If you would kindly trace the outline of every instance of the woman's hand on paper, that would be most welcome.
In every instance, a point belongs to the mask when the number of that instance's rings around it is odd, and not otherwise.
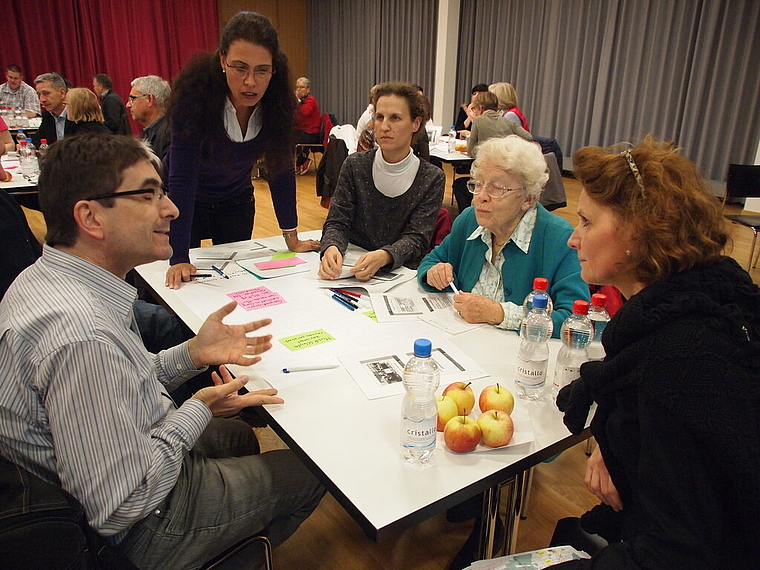
[[[462,292],[454,296],[454,308],[464,320],[471,324],[478,323],[486,323],[495,325],[501,323],[504,318],[504,311],[501,304],[489,298],[479,294]]]
[[[318,272],[318,276],[322,279],[335,279],[339,278],[342,272],[342,267],[343,257],[339,250],[336,246],[330,246],[325,251],[320,262],[320,266]]]
[[[371,251],[361,256],[350,270],[356,278],[362,281],[367,281],[373,277],[377,272],[381,268],[392,263],[393,259],[391,255],[388,251],[380,249],[380,250]]]

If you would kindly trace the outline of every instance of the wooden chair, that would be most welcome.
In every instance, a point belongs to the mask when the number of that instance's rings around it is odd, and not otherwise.
[[[760,197],[760,165],[749,165],[729,164],[725,194],[723,200],[723,206],[729,198],[737,198]],[[733,222],[749,228],[753,231],[753,238],[747,267],[747,271],[757,267],[757,256],[752,262],[760,224],[760,215],[743,213],[736,215],[726,215],[725,217]],[[758,254],[760,258],[760,249]]]

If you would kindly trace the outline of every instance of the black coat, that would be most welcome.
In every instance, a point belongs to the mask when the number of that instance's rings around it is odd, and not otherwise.
[[[581,377],[561,392],[558,401],[571,432],[581,430],[591,401],[599,403],[591,428],[625,508],[617,514],[603,504],[582,517],[583,527],[613,541],[590,561],[560,566],[564,568],[627,569],[757,568],[760,550],[760,290],[732,258],[723,258],[648,286],[622,306],[602,335],[607,356],[603,362],[590,362],[581,366]]]

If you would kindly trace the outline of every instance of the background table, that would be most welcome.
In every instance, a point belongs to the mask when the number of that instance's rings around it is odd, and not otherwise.
[[[274,385],[287,403],[263,408],[272,427],[372,538],[380,541],[484,491],[492,502],[498,498],[498,488],[507,482],[507,544],[512,544],[524,471],[589,436],[571,436],[549,394],[541,402],[520,402],[532,419],[534,442],[482,453],[455,454],[440,446],[434,452],[432,464],[424,467],[406,465],[400,458],[399,434],[401,395],[369,401],[344,368],[307,373],[298,384],[284,385],[279,369],[296,364],[278,346],[278,339],[300,326],[306,331],[315,328],[308,313],[308,305],[322,302],[332,304],[336,319],[367,317],[349,312],[323,294],[314,294],[317,283],[303,278],[303,274],[260,281],[250,274],[234,273],[229,280],[218,279],[213,287],[205,287],[203,299],[163,287],[168,262],[157,262],[136,268],[141,278],[196,332],[207,315],[227,300],[226,293],[262,285],[275,292],[299,279],[304,305],[288,309],[292,323],[274,322],[270,327],[276,349],[264,355],[264,361],[251,368],[231,367],[235,373],[250,375],[249,389]],[[512,390],[519,335],[487,326],[448,338],[450,342],[467,354],[492,376],[472,382],[476,396],[483,387],[497,382]],[[374,323],[376,334],[357,335],[354,330],[339,330],[334,323],[325,322],[321,325],[340,341],[368,347],[378,338],[395,333],[411,349],[414,339],[424,335],[440,336],[444,333],[422,322]],[[493,520],[489,520],[481,547],[483,557],[491,555]],[[274,315],[275,307],[238,315],[234,318],[251,320]],[[280,237],[255,240],[275,248],[285,249],[284,239]],[[560,343],[551,341],[549,379]],[[312,351],[314,361],[321,361],[320,346],[299,352]],[[415,290],[417,281],[411,281],[398,287]],[[314,268],[318,258],[311,254]]]

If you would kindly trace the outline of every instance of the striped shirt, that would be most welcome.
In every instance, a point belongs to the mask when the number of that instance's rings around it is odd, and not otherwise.
[[[0,453],[49,482],[61,485],[84,505],[91,527],[117,543],[131,526],[155,509],[174,487],[184,457],[212,418],[208,406],[192,398],[175,411],[166,392],[199,372],[191,361],[186,343],[155,355],[146,352],[131,310],[137,291],[122,279],[80,258],[44,245],[42,257],[16,279],[0,305]]]

